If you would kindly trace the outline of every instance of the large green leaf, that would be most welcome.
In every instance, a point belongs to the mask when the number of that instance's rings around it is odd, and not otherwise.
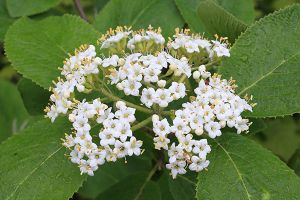
[[[169,179],[170,177],[169,170],[164,170],[160,176],[157,182],[159,185],[161,193],[161,199],[164,200],[176,200],[173,197],[169,187]]]
[[[288,116],[287,117],[276,119],[272,119],[266,120],[266,124],[267,128],[261,133],[257,135],[256,140],[262,144],[262,145],[270,150],[275,154],[280,157],[283,161],[288,162],[288,160],[292,157],[293,153],[298,149],[296,148],[300,148],[300,141],[299,126],[292,117]]]
[[[195,176],[196,174],[192,172],[193,173],[183,175],[179,175],[175,178],[177,179],[172,179],[170,175],[169,178],[169,188],[174,200],[188,200],[197,199],[195,198],[196,190],[195,192],[196,184],[196,178]]]
[[[127,176],[119,182],[114,185],[99,195],[96,199],[99,200],[121,200],[119,199],[126,200],[160,200],[161,198],[160,190],[158,184],[151,180],[150,181],[152,174],[153,176],[152,171],[150,173],[142,172]]]
[[[0,146],[0,175],[1,179],[0,190],[0,199],[6,200],[13,199],[31,200],[34,199],[60,199],[58,200],[68,199],[80,186],[86,177],[81,175],[79,169],[67,159],[64,154],[66,150],[61,144],[60,138],[63,137],[65,131],[70,131],[70,125],[66,120],[58,119],[52,125],[49,120],[44,119],[40,121],[16,135],[3,142]]]
[[[211,0],[203,0],[199,5],[198,10],[198,14],[201,21],[204,26],[206,31],[213,35],[218,34],[219,36],[228,37],[229,41],[233,43],[238,36],[243,32],[246,30],[247,26],[246,24],[227,11],[215,2]]]
[[[198,7],[203,5],[204,0],[188,0],[190,1],[182,0],[175,0],[176,4],[182,15],[185,20],[193,31],[201,33],[208,31],[205,27],[206,17],[213,18],[215,19],[215,15],[221,15],[218,13],[220,10],[213,9],[209,12],[204,10],[204,9],[200,11],[204,13],[200,18],[197,12]],[[249,25],[254,19],[254,5],[253,1],[246,0],[242,0],[237,3],[231,0],[215,0],[214,2],[226,10],[221,10],[225,17],[218,20],[226,24],[229,19],[228,15],[230,13],[239,19]],[[219,23],[218,21],[212,20],[211,23]],[[211,34],[213,35],[217,32],[213,32]],[[211,16],[207,15],[211,13]],[[202,19],[203,15],[205,17]]]
[[[234,2],[236,1],[228,0],[215,0],[215,2],[216,2],[227,11],[233,15],[240,20],[247,24],[250,24],[254,21],[255,17],[254,1],[250,0],[240,0],[239,3]]]
[[[27,16],[40,13],[45,11],[57,5],[61,0],[20,0],[6,0],[7,4],[7,8],[10,15],[10,16],[15,17]]]
[[[41,87],[31,81],[31,80],[24,78],[18,82],[18,90],[20,91],[23,101],[28,112],[32,115],[43,115],[45,114],[43,110],[47,105],[49,101],[50,93],[49,91]]]
[[[0,25],[1,23],[0,30],[0,41],[1,43],[4,39],[5,34],[9,26],[13,23],[14,19],[11,18],[8,13],[6,9],[6,4],[5,0],[0,0]]]
[[[212,147],[212,151],[209,155],[210,164],[207,171],[200,172],[198,177],[197,194],[198,199],[229,199],[233,200],[248,199],[285,199],[294,200],[299,199],[300,191],[300,179],[295,175],[293,171],[286,166],[286,164],[281,161],[271,153],[257,144],[253,141],[239,135],[230,133],[227,133],[215,140],[208,140]]]
[[[298,66],[300,65],[300,25],[299,21],[300,17],[300,5],[297,5],[281,10],[262,19],[247,30],[236,42],[231,49],[231,57],[225,60],[224,65],[219,72],[226,78],[233,77],[237,82],[239,95],[249,94],[254,96],[254,100],[257,104],[253,113],[248,113],[247,116],[260,117],[267,117],[285,115],[289,115],[300,111],[300,93],[298,89],[300,86],[300,71]]]
[[[134,28],[147,28],[150,24],[154,27],[161,27],[165,36],[172,36],[176,27],[182,27],[184,23],[177,9],[173,0],[112,0],[106,4],[106,5],[99,13],[96,17],[94,24],[97,29],[102,33],[106,32],[110,28],[114,28],[117,26],[124,25],[131,26]]]
[[[138,172],[144,172],[151,169],[151,164],[150,160],[145,160],[138,157],[132,158],[127,158],[127,163],[125,163],[123,159],[116,162],[107,163],[99,168],[95,173],[94,177],[88,177],[87,181],[83,185],[83,187],[79,191],[80,194],[86,198],[94,198],[104,191],[111,187],[114,187],[114,185],[130,174],[134,174]]]
[[[30,79],[45,88],[49,87],[54,79],[56,79],[60,74],[58,67],[63,66],[63,60],[78,47],[82,44],[86,43],[90,44],[95,43],[99,35],[91,26],[78,17],[67,15],[60,17],[50,17],[40,21],[34,21],[27,18],[22,18],[12,25],[8,31],[5,40],[5,47],[6,53],[13,66],[25,77]]]
[[[288,164],[295,172],[299,177],[300,175],[300,148],[296,151],[295,152],[292,157],[289,161]]]
[[[0,142],[4,140],[11,135],[21,130],[26,127],[26,126],[29,122],[29,115],[27,111],[26,110],[21,97],[20,94],[15,86],[9,82],[0,79]]]

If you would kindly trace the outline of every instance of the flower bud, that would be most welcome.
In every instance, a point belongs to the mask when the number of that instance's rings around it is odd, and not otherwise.
[[[120,109],[125,108],[126,108],[126,104],[122,101],[118,101],[116,104],[116,108]]]
[[[123,85],[120,83],[119,83],[116,85],[117,89],[122,90],[124,89]]]
[[[206,71],[206,69],[205,65],[200,65],[198,69],[198,70],[202,72],[205,71]]]
[[[195,130],[195,134],[199,136],[203,134],[204,130],[203,132],[203,128],[198,128]]]
[[[159,116],[155,114],[152,116],[152,121],[155,122],[159,121]]]
[[[193,78],[195,79],[199,79],[200,77],[200,72],[199,71],[195,71],[194,73],[193,71]]]
[[[159,80],[157,83],[159,87],[164,88],[166,84],[166,81],[164,80]]]
[[[118,65],[121,66],[123,66],[125,63],[125,59],[124,58],[120,58],[118,61]]]

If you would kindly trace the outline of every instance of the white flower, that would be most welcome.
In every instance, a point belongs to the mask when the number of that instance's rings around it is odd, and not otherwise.
[[[229,57],[230,55],[229,50],[226,46],[226,44],[222,43],[221,43],[218,41],[212,41],[214,45],[212,49],[217,56],[220,57],[224,57],[222,56]]]
[[[116,140],[114,136],[113,135],[113,131],[112,131],[108,129],[105,129],[99,133],[100,142],[101,146],[114,145]]]
[[[138,140],[137,141],[135,137],[131,137],[130,140],[131,141],[125,142],[125,146],[127,150],[128,155],[131,156],[134,154],[135,155],[139,156],[141,153],[141,147],[143,143],[142,141]]]
[[[132,136],[132,132],[130,128],[131,128],[130,124],[128,123],[122,123],[121,125],[119,137],[122,142],[125,142],[127,139],[127,137],[131,137]]]
[[[118,62],[119,58],[117,55],[114,55],[111,57],[103,59],[102,64],[103,67],[105,68],[111,66],[116,67],[118,66]]]
[[[186,122],[177,118],[176,117],[173,121],[173,126],[171,128],[172,132],[174,132],[175,133],[177,137],[179,137],[183,135],[188,134],[191,130],[191,129]]]
[[[75,130],[79,133],[85,133],[90,131],[91,127],[89,123],[88,122],[88,118],[86,118],[86,117],[82,115],[78,115],[73,123],[73,126]]]
[[[146,68],[143,71],[144,77],[144,81],[147,82],[156,82],[160,79],[158,79],[158,75],[161,73],[161,69],[158,68],[153,66],[150,66]]]
[[[122,81],[123,89],[123,90],[126,95],[138,96],[139,94],[139,88],[143,85],[140,82],[132,80],[124,80]]]
[[[174,100],[178,100],[177,99],[185,97],[186,93],[186,89],[184,84],[182,83],[172,82],[171,86],[169,87],[169,91],[171,92],[174,99]]]
[[[112,47],[122,40],[123,39],[128,37],[128,35],[132,32],[120,32],[122,31],[116,33],[118,34],[114,35],[113,35],[108,38],[102,43],[101,48],[108,48]]]
[[[84,153],[79,151],[76,150],[78,149],[73,149],[75,150],[72,150],[70,154],[70,158],[71,162],[76,163],[74,164],[79,164],[84,155]]]
[[[111,108],[109,108],[105,110],[103,115],[98,116],[96,120],[98,124],[104,123],[103,122],[104,120],[108,120],[113,118],[114,116],[115,115],[111,112]]]
[[[168,164],[166,164],[166,168],[171,170],[171,172],[173,179],[175,179],[178,173],[179,174],[185,174],[186,172],[185,168],[186,164],[186,162],[184,161],[177,161],[179,162],[175,162]]]
[[[152,106],[156,99],[157,98],[155,90],[152,88],[144,88],[142,91],[141,99],[140,99],[143,104],[149,108]]]
[[[128,78],[133,80],[134,81],[141,81],[143,77],[142,74],[143,70],[142,66],[141,66],[137,63],[134,64],[129,67],[128,66],[127,72],[128,70]]]
[[[98,116],[101,116],[105,114],[105,110],[109,107],[108,106],[102,103],[101,103],[100,99],[96,99],[94,100],[93,101],[93,106],[95,111]]]
[[[158,89],[157,88],[156,93],[155,97],[156,95],[155,103],[156,103],[161,107],[167,107],[168,105],[172,100],[171,96],[171,92],[167,89]]]
[[[50,107],[48,112],[47,113],[47,117],[50,118],[52,123],[54,122],[57,117],[58,117],[59,113],[57,110],[57,107],[55,105],[51,105],[51,107]]]
[[[91,176],[94,176],[94,171],[97,170],[98,167],[96,167],[92,168],[87,161],[83,160],[82,160],[79,165],[81,173],[83,174],[86,173]]]
[[[173,143],[168,151],[169,161],[169,163],[173,163],[177,161],[175,160],[180,160],[184,158],[184,149],[181,145],[177,145],[176,147],[175,143]]]
[[[189,41],[185,43],[185,47],[188,53],[200,52],[199,51],[198,44],[193,41]]]
[[[116,140],[115,144],[115,148],[113,149],[114,155],[115,153],[118,158],[122,158],[126,156],[127,154],[127,148],[125,147],[125,143],[121,142],[118,140]]]
[[[188,152],[191,152],[193,148],[194,142],[195,141],[191,139],[193,138],[192,134],[188,134],[184,136],[182,136],[178,138],[179,142],[184,149]]]
[[[204,127],[205,129],[208,133],[208,134],[211,138],[215,138],[216,136],[220,136],[222,134],[220,130],[221,127],[219,123],[217,122],[212,121],[207,123],[206,123]]]
[[[162,148],[166,150],[168,150],[168,144],[170,143],[170,139],[167,138],[166,135],[160,134],[155,137],[153,139],[155,147],[155,149],[161,150],[160,149]]]
[[[198,172],[203,170],[203,169],[208,167],[209,163],[209,161],[208,160],[204,160],[204,161],[198,157],[196,156],[192,156],[191,161],[193,162],[189,165],[189,169],[192,171],[194,171]]]
[[[115,117],[121,120],[123,120],[129,123],[131,123],[135,121],[136,119],[134,114],[135,114],[136,109],[132,108],[124,107],[123,108],[117,111],[116,110]]]
[[[158,135],[166,135],[170,133],[171,129],[169,124],[167,120],[168,119],[164,119],[160,121],[159,120],[153,123],[153,129],[154,133],[156,133]]]

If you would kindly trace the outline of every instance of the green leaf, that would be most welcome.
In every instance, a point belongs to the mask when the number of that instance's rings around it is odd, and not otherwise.
[[[256,117],[268,117],[284,115],[289,115],[300,111],[300,93],[296,88],[300,88],[300,72],[298,68],[300,59],[300,32],[297,30],[300,29],[300,5],[296,5],[274,13],[262,19],[249,28],[236,42],[231,49],[231,57],[225,60],[219,72],[226,78],[233,77],[237,82],[238,88],[237,93],[242,96],[246,94],[253,95],[254,102],[258,103],[253,113],[248,113],[247,116]]]
[[[183,17],[188,24],[191,29],[195,32],[199,32],[200,33],[208,31],[210,26],[213,26],[213,24],[219,25],[222,23],[226,24],[230,18],[236,20],[238,19],[242,21],[247,24],[253,22],[255,14],[254,9],[253,1],[246,0],[242,0],[237,3],[231,0],[215,0],[212,5],[212,9],[210,11],[206,11],[207,3],[210,3],[205,0],[188,0],[190,1],[182,0],[175,0],[176,4],[180,11]],[[207,22],[207,17],[213,17],[213,21]],[[197,10],[198,8],[201,9],[201,17],[198,15]],[[218,32],[210,32],[211,36]],[[223,15],[223,17],[217,18],[215,17],[219,15],[219,16]],[[200,6],[204,6],[204,9],[199,8]],[[232,15],[237,18],[228,17]],[[206,31],[205,25],[209,27]],[[223,9],[219,8],[218,5],[223,8]],[[220,19],[220,22],[216,21]]]
[[[58,5],[61,0],[42,0],[44,1],[38,0],[21,0],[23,1],[15,0],[6,0],[7,4],[7,8],[10,15],[10,16],[15,17],[27,16],[40,13],[45,11],[57,5]]]
[[[29,122],[29,115],[27,111],[26,110],[21,97],[20,94],[15,86],[9,82],[0,79],[0,134],[0,142],[1,142],[13,134],[25,128]]]
[[[238,4],[234,1],[230,0],[215,0],[220,6],[240,20],[247,24],[251,24],[255,19],[255,12],[254,5],[254,1],[244,0],[240,0]]]
[[[85,22],[78,17],[67,15],[60,17],[50,17],[40,21],[34,21],[27,18],[22,18],[12,25],[8,31],[5,40],[5,47],[6,53],[13,66],[25,77],[32,80],[39,85],[47,89],[52,84],[52,80],[56,80],[60,73],[57,67],[62,67],[64,59],[68,57],[68,53],[74,51],[74,49],[85,43],[91,44],[96,42],[97,38],[99,37],[99,33],[93,29],[90,25]]]
[[[252,123],[249,130],[249,134],[255,134],[265,130],[267,127],[267,126],[263,119],[253,119],[255,118],[251,119],[251,123]]]
[[[97,200],[104,200],[108,199],[113,200],[151,200],[155,199],[156,200],[160,200],[161,198],[160,191],[158,186],[159,185],[149,179],[153,176],[152,171],[150,173],[142,172],[131,175],[126,177],[119,182],[108,189],[99,195],[96,199]]]
[[[18,89],[21,94],[23,101],[28,112],[32,115],[43,115],[45,114],[43,110],[47,105],[49,101],[50,93],[50,92],[32,82],[31,80],[24,78],[18,82]]]
[[[49,120],[44,119],[40,121],[16,135],[3,142],[0,146],[0,172],[1,182],[6,184],[0,184],[0,199],[20,199],[24,200],[41,199],[68,199],[80,186],[86,177],[87,176],[81,176],[78,168],[68,160],[64,154],[66,150],[61,144],[60,138],[63,137],[64,131],[70,131],[70,125],[67,120],[57,119],[54,124],[51,124]]]
[[[200,18],[202,23],[204,26],[206,31],[210,33],[211,35],[218,34],[219,36],[228,37],[229,41],[233,43],[234,43],[235,39],[243,32],[246,30],[247,26],[246,24],[228,12],[223,8],[216,3],[211,0],[205,0],[200,3],[198,9],[198,14]]]
[[[0,41],[1,43],[4,39],[5,34],[10,25],[14,22],[14,19],[11,18],[8,13],[6,9],[6,4],[5,0],[0,0],[0,25],[1,23],[0,30]]]
[[[267,120],[266,121],[267,128],[259,135],[261,139],[260,140],[256,139],[258,141],[265,147],[272,151],[275,154],[280,157],[283,161],[287,162],[291,157],[296,150],[300,147],[300,140],[299,129],[298,125],[294,120],[292,117],[287,116],[287,117],[281,119],[277,119]]]
[[[288,165],[293,169],[298,176],[300,176],[300,148],[296,151],[295,152],[292,157],[289,161]]]
[[[105,33],[109,28],[113,28],[124,25],[131,26],[136,29],[139,28],[147,28],[150,24],[154,27],[161,27],[163,32],[162,33],[166,36],[172,36],[176,27],[183,27],[184,23],[177,9],[173,0],[112,0],[105,5],[105,6],[98,14],[95,19],[94,25],[100,32]]]
[[[300,194],[300,179],[281,161],[267,150],[263,148],[259,145],[245,137],[235,134],[227,133],[215,140],[210,139],[209,142],[212,147],[212,150],[208,157],[210,164],[207,171],[200,172],[198,176],[197,193],[197,199],[229,199],[233,200],[246,199],[298,199]]]
[[[176,200],[173,197],[169,187],[169,179],[170,177],[169,170],[163,170],[163,171],[159,178],[157,182],[159,185],[159,186],[161,193],[161,199],[164,200]]]
[[[115,184],[119,182],[128,175],[137,173],[138,172],[144,172],[151,169],[151,164],[150,160],[144,160],[140,158],[137,157],[133,158],[128,158],[126,164],[123,159],[116,162],[111,162],[99,167],[99,168],[95,173],[94,177],[88,177],[87,181],[83,185],[79,192],[83,197],[88,198],[94,198],[104,191],[111,187]]]
[[[204,25],[199,17],[197,13],[197,7],[198,9],[200,2],[201,4],[201,0],[188,0],[190,1],[182,0],[175,0],[175,2],[182,16],[188,25],[190,29],[194,31],[195,32],[201,33],[205,32],[205,28]]]
[[[196,189],[195,191],[196,185],[196,180],[195,173],[190,173],[192,174],[178,175],[176,179],[172,179],[171,175],[170,177],[169,175],[169,184],[170,192],[171,192],[174,199],[175,200],[188,200],[197,199],[195,198],[196,194]]]

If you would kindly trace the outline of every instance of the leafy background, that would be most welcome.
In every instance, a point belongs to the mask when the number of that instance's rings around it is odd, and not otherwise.
[[[210,199],[299,199],[300,151],[300,114],[300,84],[299,75],[300,58],[299,54],[300,42],[300,7],[297,0],[242,0],[238,3],[234,0],[88,0],[80,1],[85,13],[80,13],[74,0],[0,0],[0,161],[0,199],[72,199],[77,200],[100,199],[165,199],[169,200]],[[211,142],[213,150],[209,158],[211,162],[208,171],[180,176],[173,181],[165,170],[159,170],[158,152],[152,152],[151,139],[143,133],[138,133],[138,137],[144,137],[146,152],[142,157],[129,159],[127,165],[122,161],[106,164],[97,171],[94,177],[81,176],[78,169],[64,157],[65,150],[60,146],[60,139],[69,126],[63,118],[54,124],[43,118],[43,108],[47,105],[49,94],[47,89],[58,74],[57,68],[69,52],[82,43],[93,43],[107,28],[122,25],[130,25],[136,28],[145,28],[149,24],[162,27],[166,37],[172,36],[173,27],[188,27],[196,32],[205,32],[206,36],[212,38],[215,33],[228,37],[233,46],[231,51],[232,57],[226,60],[219,72],[227,78],[233,76],[239,85],[238,92],[242,95],[246,93],[253,94],[258,105],[254,113],[245,114],[253,121],[250,133],[244,137],[229,133]]]

